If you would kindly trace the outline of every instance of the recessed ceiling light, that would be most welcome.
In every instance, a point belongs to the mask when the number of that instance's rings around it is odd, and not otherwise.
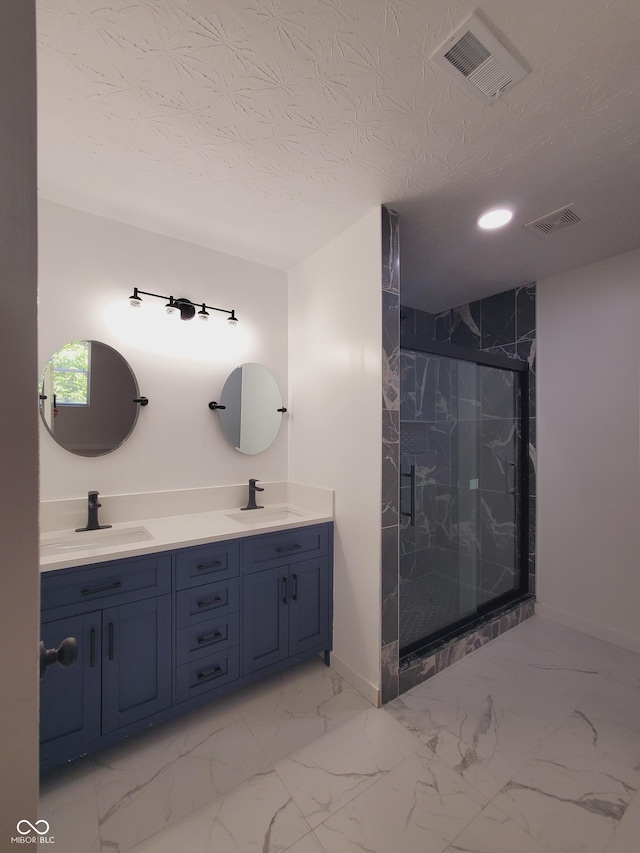
[[[493,208],[482,213],[477,220],[477,225],[481,228],[487,230],[497,229],[504,226],[510,222],[513,216],[513,212],[505,208]]]

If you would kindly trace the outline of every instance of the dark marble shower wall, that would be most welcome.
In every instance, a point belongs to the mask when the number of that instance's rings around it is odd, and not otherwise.
[[[400,413],[400,649],[462,618],[469,609],[514,589],[519,584],[516,571],[518,546],[516,510],[513,494],[520,481],[515,477],[520,422],[517,416],[515,375],[507,371],[405,349],[400,354],[401,386]],[[451,607],[437,606],[430,599],[434,589],[452,592]],[[427,574],[434,578],[428,587],[423,583]]]
[[[382,582],[382,598],[381,699],[383,703],[395,698],[399,692],[399,629],[398,606],[399,558],[399,435],[400,401],[399,352],[400,347],[399,260],[398,214],[382,206],[382,213],[382,454],[381,558]]]
[[[536,481],[536,341],[535,283],[460,306],[438,314],[431,314],[403,306],[400,310],[400,337],[401,347],[411,348],[420,346],[420,342],[431,341],[456,345],[472,350],[498,354],[527,361],[529,365],[529,405],[530,409],[529,434],[529,592],[535,592],[535,519]],[[499,404],[499,394],[506,389],[488,389],[491,378],[487,373],[487,385],[483,397],[489,406],[494,399]],[[401,436],[415,428],[402,412]],[[492,430],[490,420],[483,429]]]
[[[400,664],[399,621],[398,612],[400,573],[399,547],[400,495],[400,346],[416,346],[416,338],[445,342],[527,360],[531,368],[530,397],[531,412],[530,435],[531,480],[530,517],[531,530],[530,557],[530,592],[535,588],[535,285],[529,285],[435,315],[400,306],[399,265],[399,231],[397,214],[382,207],[382,340],[383,362],[382,425],[382,497],[381,520],[382,542],[382,608],[381,699],[384,704],[532,615],[533,600],[505,608],[482,624],[433,652],[431,656]],[[425,477],[432,461],[425,459]],[[431,500],[426,489],[423,506]]]

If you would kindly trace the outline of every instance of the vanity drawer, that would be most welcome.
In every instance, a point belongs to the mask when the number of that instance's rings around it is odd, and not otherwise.
[[[176,618],[178,627],[185,627],[197,622],[239,611],[239,578],[232,578],[221,582],[198,586],[193,589],[184,590],[177,592]]]
[[[171,592],[171,555],[159,555],[127,560],[112,561],[81,568],[55,570],[41,574],[41,611],[44,618],[53,618],[52,612],[62,610],[71,614],[87,612],[99,608],[164,594]]]
[[[243,573],[262,570],[266,562],[275,561],[282,563],[286,563],[315,556],[327,554],[329,537],[327,526],[315,526],[290,530],[253,537],[243,542],[242,563]]]
[[[206,657],[196,661],[177,667],[176,674],[176,701],[179,703],[238,679],[239,675],[239,647],[235,647]]]
[[[176,589],[183,589],[238,575],[239,567],[239,544],[231,542],[213,545],[182,551],[176,555]]]
[[[238,645],[239,641],[239,613],[235,612],[204,621],[178,629],[176,649],[178,664],[185,664],[189,662]]]

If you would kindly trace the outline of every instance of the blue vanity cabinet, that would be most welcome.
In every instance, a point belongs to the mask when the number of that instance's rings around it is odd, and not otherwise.
[[[66,637],[76,637],[79,658],[67,670],[54,663],[48,668],[40,684],[41,769],[61,764],[143,727],[152,716],[169,708],[172,702],[172,660],[171,555],[161,554],[148,557],[129,559],[46,573],[41,576],[41,638],[47,648],[57,648]]]
[[[77,641],[78,657],[74,665],[64,670],[55,664],[48,670],[40,684],[40,758],[42,766],[61,763],[57,758],[75,757],[86,751],[86,744],[96,741],[100,737],[101,721],[101,642],[102,632],[101,613],[98,611],[44,623],[41,628],[41,639],[47,648],[58,648],[66,637],[75,637]]]
[[[248,675],[266,667],[274,665],[288,657],[289,609],[287,586],[289,582],[289,566],[285,564],[243,575],[243,626],[242,667],[243,675]]]
[[[47,649],[58,648],[66,637],[76,637],[79,657],[67,670],[54,663],[47,670],[41,683],[41,770],[46,770],[114,743],[126,737],[323,651],[328,654],[332,644],[333,524],[320,524],[154,554],[41,574],[41,637]]]
[[[180,704],[211,695],[215,691],[234,683],[239,677],[240,608],[239,563],[240,545],[236,542],[224,542],[203,547],[184,550],[176,554],[176,703]]]
[[[102,657],[102,734],[108,734],[150,717],[170,707],[171,703],[171,595],[167,594],[106,609],[102,613],[103,652]]]
[[[242,656],[242,675],[246,676],[278,665],[285,661],[294,661],[313,653],[330,650],[332,643],[332,531],[329,525],[310,527],[255,537],[243,543],[241,563],[243,607]]]
[[[329,560],[325,557],[314,558],[290,566],[289,640],[289,656],[297,656],[316,649],[329,650],[331,646],[331,609],[330,605],[331,583]]]

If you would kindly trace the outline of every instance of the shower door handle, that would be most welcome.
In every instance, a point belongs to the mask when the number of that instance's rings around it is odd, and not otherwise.
[[[403,512],[402,515],[408,517],[410,520],[410,526],[415,526],[416,510],[416,502],[415,487],[416,483],[415,476],[415,464],[411,464],[409,473],[402,473],[402,476],[410,478],[410,512]]]

